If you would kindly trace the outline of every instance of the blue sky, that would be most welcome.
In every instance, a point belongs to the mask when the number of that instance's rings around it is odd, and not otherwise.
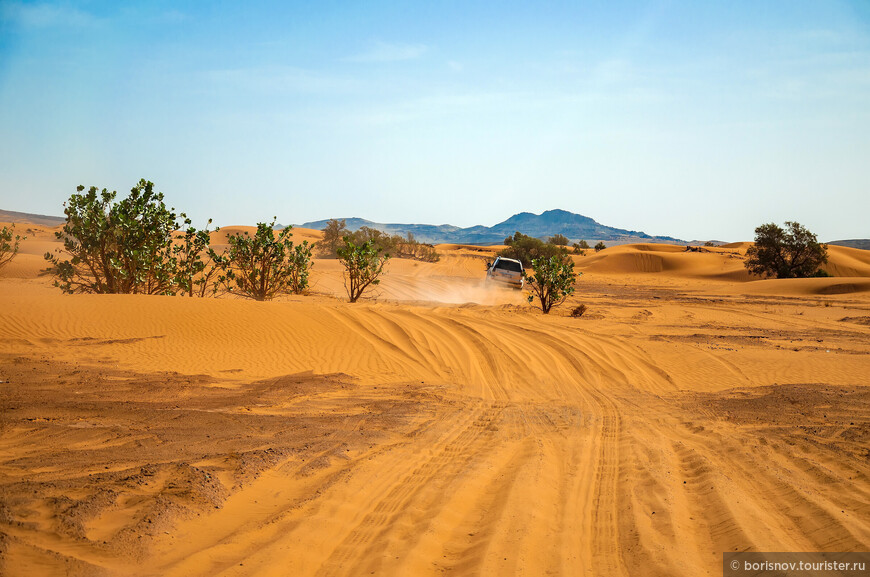
[[[140,178],[152,179],[170,203],[201,222],[211,216],[217,224],[251,224],[277,216],[282,223],[358,215],[375,221],[493,225],[517,212],[561,208],[587,215],[605,224],[688,239],[749,240],[757,224],[797,219],[825,240],[870,236],[870,3],[837,1],[474,3],[320,2],[302,3],[146,2],[0,2],[0,208],[60,215],[63,202],[79,183],[126,191]]]

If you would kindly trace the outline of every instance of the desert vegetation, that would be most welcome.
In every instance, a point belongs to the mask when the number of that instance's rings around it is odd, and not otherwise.
[[[352,235],[344,236],[343,243],[337,250],[339,260],[345,268],[344,275],[344,285],[350,302],[354,303],[358,300],[365,290],[380,283],[380,277],[383,272],[384,266],[391,256],[369,239],[359,245]]]
[[[65,204],[66,222],[55,237],[63,243],[63,249],[44,254],[51,264],[56,286],[66,293],[91,293],[174,294],[179,284],[177,263],[172,244],[172,232],[180,228],[177,214],[165,205],[163,194],[155,191],[153,183],[143,179],[132,188],[128,196],[116,202],[117,192],[92,187],[86,192],[81,184]]]
[[[19,235],[15,234],[15,229],[14,225],[0,227],[0,269],[6,266],[17,254],[20,247],[20,242],[27,239]]]
[[[224,267],[225,263],[223,256],[217,253],[210,245],[212,232],[219,232],[219,227],[210,232],[211,219],[204,229],[196,229],[188,218],[185,218],[183,230],[176,234],[175,241],[172,246],[172,253],[174,257],[176,270],[175,274],[177,293],[181,295],[204,297],[209,293],[214,294],[218,289],[218,279]]]
[[[338,249],[342,247],[344,237],[350,234],[346,226],[346,221],[343,219],[330,219],[322,230],[323,235],[321,240],[316,243],[316,250],[318,255],[322,258],[338,258]]]
[[[568,297],[574,293],[574,284],[578,275],[574,272],[574,263],[566,254],[557,254],[546,258],[537,258],[532,260],[531,266],[533,274],[524,273],[527,287],[530,291],[528,301],[534,304],[537,300],[537,305],[544,314],[548,314],[552,308],[565,302]]]
[[[269,305],[250,298],[158,298],[62,294],[42,272],[44,250],[64,247],[49,225],[15,225],[28,236],[0,283],[0,426],[6,440],[0,482],[0,575],[181,575],[350,574],[706,575],[721,571],[721,551],[775,548],[866,550],[869,543],[868,468],[870,253],[831,245],[829,268],[843,277],[752,282],[743,262],[748,243],[688,252],[683,245],[614,245],[594,258],[579,259],[565,246],[527,268],[527,291],[482,288],[481,262],[505,247],[444,246],[439,263],[390,259],[372,243],[340,238],[341,260],[318,260],[309,278],[315,294]],[[289,267],[301,240],[320,242],[320,231],[279,231],[274,224],[197,231],[179,215],[167,255],[175,260],[174,294],[211,294],[237,235],[249,255],[283,250],[283,258],[246,259]],[[770,463],[795,464],[796,477]]]
[[[816,235],[797,222],[786,221],[784,229],[772,222],[756,227],[754,244],[747,249],[747,258],[744,264],[750,273],[761,276],[781,278],[804,278],[814,276],[829,276],[819,268],[827,261],[827,246],[818,242]]]
[[[50,271],[55,277],[54,285],[66,293],[177,295],[202,297],[219,293],[228,293],[257,300],[269,300],[280,294],[291,293],[301,294],[307,290],[311,265],[312,247],[307,241],[294,246],[290,227],[275,232],[275,223],[259,223],[253,236],[245,231],[227,236],[229,246],[225,252],[218,252],[211,245],[211,234],[219,229],[210,230],[211,219],[203,229],[194,228],[190,219],[166,205],[163,194],[155,191],[153,182],[141,179],[125,198],[117,200],[117,192],[91,187],[86,191],[81,184],[65,204],[66,221],[54,235],[63,246],[43,256],[51,263]]]
[[[431,262],[436,262],[440,261],[440,256],[433,245],[417,241],[413,233],[409,232],[405,237],[397,234],[391,235],[370,227],[364,226],[353,232],[347,229],[345,220],[331,219],[323,229],[323,239],[317,243],[318,256],[325,258],[339,258],[338,251],[344,244],[344,238],[349,235],[357,246],[370,242],[382,251],[396,257]]]
[[[588,306],[585,304],[580,304],[576,306],[571,310],[571,316],[575,318],[579,318],[583,316],[588,310]]]
[[[562,234],[557,234],[548,238],[547,243],[552,244],[558,246],[567,246],[569,243],[569,239]]]
[[[572,246],[574,254],[577,254],[581,256],[586,256],[586,251],[590,249],[590,247],[586,240],[580,240],[579,242],[575,242]]]
[[[306,240],[295,246],[292,240],[292,227],[288,226],[276,233],[274,220],[270,223],[258,223],[256,233],[252,236],[246,231],[228,235],[229,248],[219,261],[223,272],[218,278],[219,282],[229,293],[259,301],[270,300],[281,294],[293,293],[302,294],[308,289],[310,272],[312,264],[312,247]]]
[[[522,263],[524,267],[531,267],[533,259],[548,259],[553,256],[562,256],[567,254],[567,250],[564,245],[559,245],[543,241],[537,238],[517,232],[512,236],[505,238],[504,243],[507,247],[499,252],[497,256],[518,260]]]

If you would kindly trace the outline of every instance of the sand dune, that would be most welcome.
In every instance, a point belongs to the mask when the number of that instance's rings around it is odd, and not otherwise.
[[[715,280],[746,281],[758,280],[746,271],[744,264],[746,250],[751,243],[732,243],[718,247],[701,247],[697,252],[687,251],[685,246],[649,244],[624,245],[609,248],[599,253],[593,253],[577,260],[578,269],[594,273],[617,274],[657,273],[661,275]],[[838,277],[870,277],[870,251],[832,245],[828,247],[829,261],[822,267],[831,274]]]
[[[801,295],[832,295],[870,292],[870,280],[866,277],[837,277],[833,278],[792,279],[785,280],[773,279],[755,281],[741,287],[741,291],[750,294]]]
[[[703,250],[706,252],[687,252],[683,246],[669,245],[638,244],[612,247],[599,253],[595,253],[580,260],[580,270],[610,274],[661,273],[668,275],[704,278],[720,278],[730,280],[747,280],[751,278],[743,265],[743,256],[739,250],[714,248]]]
[[[519,291],[491,291],[480,286],[488,250],[442,245],[438,264],[394,259],[378,291],[354,306],[343,302],[341,271],[335,260],[315,261],[313,295],[267,302],[130,295],[62,295],[34,271],[38,237],[0,278],[0,548],[4,574],[75,575],[512,575],[720,575],[723,551],[865,551],[870,544],[870,419],[870,284],[863,253],[832,251],[832,260],[863,273],[857,277],[745,282],[730,274],[742,267],[741,246],[687,254],[682,247],[640,245],[616,247],[575,260],[584,274],[570,303],[546,318],[528,307]],[[567,307],[583,301],[590,307],[584,318],[570,318]]]
[[[220,227],[219,231],[211,233],[212,242],[219,247],[227,246],[227,236],[232,235],[246,233],[253,235],[258,228],[254,226],[244,226],[232,225]],[[295,227],[291,229],[292,235],[292,239],[296,244],[305,241],[312,243],[322,239],[323,233],[318,230]]]

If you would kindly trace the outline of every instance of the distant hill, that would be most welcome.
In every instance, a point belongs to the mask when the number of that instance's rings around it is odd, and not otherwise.
[[[849,239],[847,240],[840,240],[827,242],[826,244],[849,247],[854,248],[866,250],[870,250],[870,239]]]
[[[26,213],[4,210],[0,209],[0,222],[15,223],[29,223],[44,226],[49,226],[53,227],[65,223],[65,218],[61,217],[50,216]]]
[[[435,243],[488,244],[502,243],[506,237],[518,232],[543,239],[560,233],[573,242],[584,240],[607,241],[620,244],[628,242],[649,242],[685,244],[685,241],[672,237],[662,236],[651,236],[643,232],[616,228],[603,225],[588,217],[563,210],[556,209],[547,211],[539,215],[527,212],[516,214],[504,221],[490,227],[479,225],[463,228],[447,224],[439,225],[387,223],[378,223],[360,218],[345,218],[348,229],[354,231],[363,226],[374,228],[390,234],[406,235],[410,231],[420,242]],[[320,220],[300,224],[303,228],[323,229],[329,220]]]

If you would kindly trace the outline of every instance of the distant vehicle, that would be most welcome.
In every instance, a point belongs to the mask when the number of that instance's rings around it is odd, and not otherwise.
[[[486,284],[497,283],[505,284],[517,289],[522,289],[524,285],[524,271],[522,263],[517,260],[501,257],[497,257],[493,263],[487,263],[487,269]]]

